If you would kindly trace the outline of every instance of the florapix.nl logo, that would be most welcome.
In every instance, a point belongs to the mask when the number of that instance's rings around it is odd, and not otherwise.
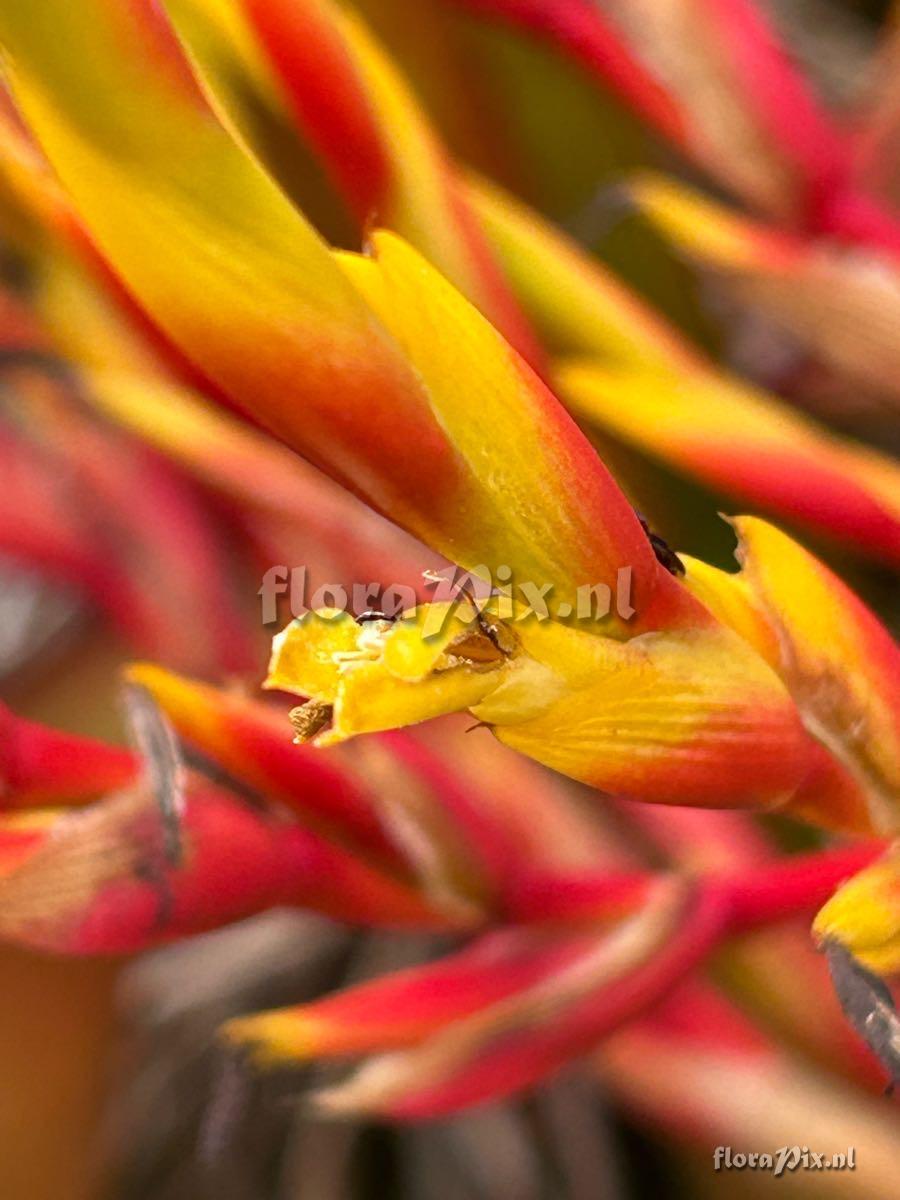
[[[628,622],[637,612],[633,602],[633,570],[629,565],[618,568],[613,583],[582,584],[575,589],[573,597],[556,599],[553,584],[516,579],[511,567],[501,565],[492,571],[483,566],[467,572],[450,566],[444,571],[423,573],[423,581],[430,610],[426,617],[424,636],[436,636],[454,607],[461,604],[491,605],[492,614],[504,621],[548,620],[597,622],[613,616]],[[310,590],[308,567],[277,564],[265,571],[259,589],[262,624],[271,625],[283,618],[285,605],[293,618],[299,619],[311,612],[350,613],[357,614],[376,611],[389,620],[417,611],[421,596],[408,584],[353,583],[349,587],[339,583],[323,583]]]
[[[772,1152],[738,1151],[729,1146],[716,1146],[713,1155],[713,1163],[715,1171],[730,1170],[743,1171],[748,1170],[769,1172],[776,1177],[799,1170],[810,1171],[852,1171],[856,1169],[856,1150],[852,1146],[842,1151],[832,1153],[818,1152],[805,1145],[781,1146]]]

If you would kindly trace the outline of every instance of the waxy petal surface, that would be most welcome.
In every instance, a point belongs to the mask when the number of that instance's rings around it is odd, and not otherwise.
[[[756,517],[735,519],[742,570],[736,577],[688,560],[688,583],[719,618],[746,636],[784,680],[810,733],[827,748],[850,778],[844,791],[847,804],[856,808],[850,792],[864,796],[868,807],[868,829],[885,835],[898,829],[897,797],[900,792],[900,649],[877,618],[840,579],[787,535]],[[824,806],[829,788],[838,785],[833,769],[822,778]]]
[[[487,567],[503,563],[515,569],[520,580],[552,585],[556,601],[575,601],[577,585],[615,582],[615,566],[632,566],[635,584],[636,627],[653,627],[654,622],[703,624],[703,615],[685,603],[682,589],[660,569],[629,505],[576,426],[538,379],[477,313],[401,240],[387,233],[373,235],[374,258],[341,255],[342,266],[401,346],[425,384],[434,416],[484,489],[506,501],[504,526],[495,525],[486,502],[460,514],[469,526],[478,529]],[[504,545],[518,548],[515,561],[499,559]],[[463,389],[459,383],[465,362],[473,364]],[[468,566],[460,554],[441,547],[449,557]]]
[[[519,632],[526,655],[546,671],[546,679],[535,690],[547,706],[534,701],[523,711],[515,672],[472,711],[502,742],[606,793],[661,803],[724,807],[779,807],[786,803],[808,769],[808,747],[792,700],[771,669],[731,632],[723,629],[673,635],[649,634],[621,644],[548,623]]]
[[[436,443],[414,418],[416,387],[402,359],[333,263],[325,245],[193,91],[158,70],[144,52],[144,42],[158,34],[159,19],[140,3],[125,8],[93,0],[77,11],[64,4],[47,4],[36,21],[28,5],[12,5],[0,19],[0,34],[12,58],[18,99],[101,251],[165,332],[231,395],[259,411],[279,434],[302,427],[306,453],[334,458],[334,472],[344,478],[369,480],[365,446],[349,444],[346,414],[357,403],[389,403],[399,424],[421,432],[416,457],[393,438],[396,457],[421,477],[421,451]],[[440,454],[430,464],[431,475],[440,474]]]
[[[287,200],[178,73],[157,70],[144,51],[148,10],[89,0],[76,10],[58,0],[49,0],[36,20],[30,5],[12,3],[0,17],[0,32],[12,60],[17,98],[102,252],[159,325],[214,381],[290,444],[446,556],[467,566],[508,564],[565,589],[576,579],[595,583],[627,561],[646,594],[642,612],[697,614],[688,597],[663,579],[626,503],[580,433],[506,343],[425,263],[395,241],[382,245],[387,267],[353,271],[352,284]],[[385,323],[399,304],[420,306],[401,331],[402,350],[373,315],[356,286],[362,286]]]
[[[756,518],[741,518],[736,521],[743,571],[776,628],[784,677],[807,724],[866,787],[871,799],[874,827],[888,834],[899,826],[897,798],[900,793],[900,648],[875,616],[851,590],[827,568],[780,531]]]

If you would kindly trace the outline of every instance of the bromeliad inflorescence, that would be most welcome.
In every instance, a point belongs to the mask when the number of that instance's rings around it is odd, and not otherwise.
[[[2,0],[0,28],[17,115],[1,114],[0,155],[11,208],[31,233],[32,309],[10,306],[5,323],[32,336],[43,321],[73,365],[57,380],[18,380],[29,435],[9,438],[19,478],[37,494],[52,472],[33,444],[62,429],[54,459],[91,447],[77,464],[116,568],[106,573],[86,534],[63,523],[64,502],[29,513],[30,546],[85,579],[115,614],[142,600],[135,642],[207,675],[246,669],[253,638],[229,637],[218,582],[201,605],[209,647],[172,638],[171,608],[144,596],[148,549],[103,507],[128,492],[121,472],[102,465],[124,445],[155,488],[146,505],[191,532],[185,558],[223,518],[255,564],[297,536],[340,572],[411,582],[423,600],[405,612],[320,610],[291,622],[276,638],[266,686],[299,699],[294,708],[185,678],[149,661],[129,668],[129,682],[160,708],[181,748],[179,856],[168,855],[153,777],[136,756],[3,715],[5,806],[81,809],[9,818],[0,837],[0,933],[65,954],[129,953],[285,904],[360,925],[466,938],[442,958],[311,1003],[230,1022],[225,1039],[265,1065],[372,1055],[360,1074],[321,1097],[327,1108],[409,1118],[440,1115],[532,1085],[624,1029],[660,1049],[674,1033],[703,1041],[700,1012],[738,1063],[752,1057],[743,1025],[701,971],[710,955],[743,933],[822,906],[814,927],[857,1025],[876,1014],[882,1058],[896,1019],[874,977],[900,970],[900,720],[900,650],[876,616],[827,565],[763,516],[734,517],[739,571],[728,572],[670,546],[638,513],[591,443],[603,433],[784,522],[896,567],[900,555],[900,475],[894,460],[830,434],[785,402],[725,373],[550,224],[455,163],[396,68],[356,16],[328,0],[135,3]],[[300,210],[261,133],[260,113],[314,147],[360,228],[362,252],[332,249]],[[646,179],[631,194],[668,231],[739,274],[754,268],[747,231]],[[698,161],[762,203],[772,191],[742,173],[688,109],[673,123],[660,87],[631,72],[625,94]],[[789,815],[824,830],[870,840],[782,855],[739,811]],[[570,5],[586,41],[527,5],[468,4],[513,14],[578,49],[600,44],[592,6]],[[428,603],[421,573],[449,562],[483,584]],[[810,231],[848,229],[850,194],[844,186],[807,217]],[[602,822],[613,806],[625,822],[651,824],[653,849],[635,855]],[[764,265],[789,281],[802,263],[798,246],[779,234]],[[185,520],[196,480],[218,500],[208,522]],[[588,609],[628,578],[629,603]],[[295,461],[292,450],[357,497],[353,500]],[[782,58],[760,42],[773,72]]]

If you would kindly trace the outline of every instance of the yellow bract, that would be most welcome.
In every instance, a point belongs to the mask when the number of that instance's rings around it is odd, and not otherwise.
[[[900,850],[895,847],[888,855],[859,873],[841,887],[820,911],[814,923],[814,933],[821,940],[836,940],[851,951],[864,965],[881,974],[887,975],[900,971]]]

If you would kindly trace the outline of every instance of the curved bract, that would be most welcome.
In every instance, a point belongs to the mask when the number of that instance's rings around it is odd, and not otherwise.
[[[0,297],[0,449],[11,481],[0,515],[0,551],[63,580],[129,632],[142,660],[126,670],[135,753],[0,713],[0,937],[33,949],[76,955],[128,954],[285,906],[359,927],[470,939],[393,977],[229,1024],[225,1037],[265,1067],[347,1055],[373,1056],[356,1076],[318,1097],[325,1110],[410,1120],[442,1115],[531,1086],[630,1024],[630,1044],[713,1044],[739,1061],[774,1047],[695,973],[732,937],[761,935],[730,949],[735,985],[822,1062],[835,1060],[835,1028],[802,930],[769,926],[822,908],[814,928],[860,1029],[892,1025],[885,989],[867,973],[900,970],[897,838],[900,826],[900,650],[866,603],[805,547],[759,516],[736,517],[737,571],[683,556],[636,510],[591,443],[631,449],[713,489],[893,566],[900,560],[900,475],[894,460],[842,438],[719,366],[549,221],[457,166],[400,72],[349,7],[325,0],[3,0],[0,30],[19,118],[0,101],[0,234],[21,226],[29,299]],[[502,13],[549,35],[623,92],[643,117],[759,208],[798,228],[772,231],[648,175],[633,182],[631,197],[670,240],[771,304],[795,332],[864,376],[886,371],[895,281],[809,241],[851,173],[845,144],[746,0],[670,0],[630,6],[647,20],[641,58],[617,55],[623,30],[585,3],[468,0],[469,11]],[[297,205],[304,188],[285,163],[308,138],[361,225],[363,252],[331,247]],[[783,816],[873,840],[782,852]],[[679,33],[704,14],[695,63],[683,38],[673,45],[674,85],[661,86],[651,59],[664,27]],[[251,665],[261,597],[263,625],[280,623],[261,699]],[[696,101],[698,87],[735,117],[736,145]],[[873,1033],[869,1041],[893,1071],[900,1056]],[[779,129],[778,106],[796,110],[791,129]],[[203,680],[173,673],[184,659]]]
[[[139,6],[124,12],[97,0],[90,14],[59,5],[56,46],[65,41],[75,52],[57,54],[49,34],[54,5],[45,8],[46,25],[32,22],[29,12],[12,4],[0,21],[13,61],[17,95],[92,235],[110,263],[170,338],[232,397],[283,439],[423,540],[466,568],[510,566],[532,573],[539,584],[606,583],[620,565],[631,565],[648,607],[658,587],[663,605],[693,607],[661,577],[631,511],[589,445],[546,388],[486,321],[400,240],[382,242],[378,267],[364,259],[338,261],[203,102],[154,71],[140,53],[140,35],[150,16]],[[457,433],[477,419],[477,447],[467,447]],[[122,93],[134,98],[127,106],[111,100]]]

